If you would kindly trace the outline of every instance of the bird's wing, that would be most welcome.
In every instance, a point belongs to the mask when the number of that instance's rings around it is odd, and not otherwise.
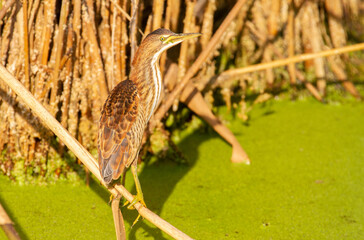
[[[136,120],[138,112],[139,99],[136,85],[131,80],[126,80],[119,83],[112,91],[105,102],[101,115],[99,126],[98,146],[99,164],[100,173],[106,183],[110,183],[112,179],[117,179],[120,175],[126,166],[127,167],[133,159],[128,159],[134,156],[131,151],[135,151],[133,148],[134,142],[129,131]]]

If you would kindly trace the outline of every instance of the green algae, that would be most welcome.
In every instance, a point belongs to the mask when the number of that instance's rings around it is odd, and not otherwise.
[[[220,109],[219,114],[224,117],[227,124],[237,137],[253,161],[249,167],[230,163],[231,147],[211,131],[182,131],[178,146],[188,160],[188,164],[179,164],[169,161],[152,161],[141,167],[139,176],[147,205],[153,211],[195,239],[363,239],[364,233],[364,128],[364,104],[351,101],[325,105],[311,100],[293,101],[271,101],[258,105],[250,112],[249,121],[243,123],[237,118],[226,116],[224,109]],[[96,181],[92,181],[89,188],[82,183],[76,184],[59,183],[46,186],[20,186],[9,182],[5,177],[0,177],[0,201],[8,212],[15,223],[18,230],[24,239],[115,239],[111,212],[108,202],[108,193]],[[145,220],[141,221],[130,230],[130,226],[137,215],[136,212],[122,208],[129,239],[171,239]],[[131,173],[127,173],[127,189],[134,189]],[[6,237],[0,231],[0,240]]]

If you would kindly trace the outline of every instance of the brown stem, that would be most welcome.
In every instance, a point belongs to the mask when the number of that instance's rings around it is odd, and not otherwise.
[[[29,47],[28,28],[28,4],[27,0],[23,0],[23,25],[24,51],[24,61],[25,81],[27,89],[30,89],[30,78],[29,55]]]
[[[302,26],[302,34],[303,44],[304,48],[307,53],[313,52],[314,53],[322,51],[323,42],[322,39],[322,35],[319,26],[319,21],[318,17],[319,13],[317,4],[311,1],[305,1],[303,4],[301,11],[302,11],[302,16],[301,20]],[[314,65],[314,70],[317,80],[317,87],[321,95],[325,95],[326,85],[324,63],[324,58],[316,58],[312,60]]]
[[[85,1],[87,2],[87,8],[83,9],[84,14],[82,14],[84,22],[85,22],[88,34],[90,46],[90,51],[92,55],[91,59],[95,68],[93,71],[95,70],[100,93],[100,101],[103,103],[106,99],[108,95],[108,89],[105,76],[103,64],[99,47],[96,35],[96,30],[94,24],[94,19],[92,18],[93,14],[94,16],[93,3],[89,1]]]
[[[124,79],[122,74],[121,65],[121,51],[122,31],[122,16],[116,13],[116,7],[114,7],[113,10],[113,30],[112,34],[113,44],[112,50],[114,51],[113,58],[114,63],[113,70],[115,70],[112,72],[116,74],[113,74],[112,87],[111,89]],[[115,26],[114,23],[114,18],[115,20]]]
[[[67,128],[68,124],[67,125],[68,119],[69,107],[71,90],[72,82],[73,78],[72,77],[73,68],[72,70],[73,64],[72,58],[68,58],[68,61],[66,62],[65,73],[65,79],[63,84],[62,101],[63,101],[62,106],[62,112],[61,123],[64,128]],[[73,30],[71,26],[72,26],[70,23],[68,28],[67,35],[67,48],[71,48],[73,44]]]
[[[115,57],[114,50],[114,39],[113,39],[115,32],[116,24],[114,20],[118,16],[116,11],[115,6],[111,7],[108,1],[101,1],[101,7],[100,11],[102,20],[98,28],[98,37],[101,54],[104,65],[104,69],[106,77],[108,84],[108,89],[112,89],[114,85],[114,74],[115,72],[113,67],[114,65],[114,55]],[[111,19],[111,9],[115,9],[112,12],[113,17]]]
[[[73,44],[73,48],[72,54],[73,52],[72,71],[72,86],[69,107],[68,126],[68,130],[72,136],[76,137],[77,129],[79,126],[79,118],[78,113],[80,109],[79,104],[80,87],[81,83],[80,74],[80,45],[81,13],[81,1],[73,0],[73,17],[72,22]]]
[[[295,74],[300,81],[304,84],[306,88],[317,100],[321,102],[323,101],[322,97],[319,92],[311,83],[306,80],[304,76],[299,70],[295,68],[294,64],[291,64],[294,66]],[[273,46],[273,50],[278,57],[282,59],[284,58],[283,54],[281,54],[277,48]]]
[[[179,22],[180,10],[181,0],[171,0],[172,2],[172,11],[173,13],[171,19],[171,30],[173,31],[177,31],[178,23]]]
[[[202,95],[198,90],[192,83],[188,83],[182,92],[180,100],[185,103],[189,108],[202,118],[218,133],[229,143],[232,145],[232,153],[231,162],[240,163],[250,164],[250,160],[248,156],[241,146],[240,144],[232,132],[223,124],[221,122],[211,111],[207,104]]]
[[[205,49],[208,43],[211,38],[213,30],[213,27],[214,15],[216,8],[216,0],[212,0],[208,1],[203,17],[203,19],[201,31],[202,35],[200,40],[202,49]]]
[[[170,29],[170,25],[172,10],[172,0],[168,0],[167,3],[165,19],[164,24],[164,28],[169,29]],[[162,76],[164,75],[165,69],[165,65],[167,57],[167,53],[165,52],[161,55],[160,62],[160,67]]]
[[[40,0],[35,0],[33,4],[32,11],[31,11],[28,23],[28,28],[30,33],[32,31],[33,23],[37,10],[38,11],[40,4]]]
[[[288,55],[289,57],[293,57],[294,55],[294,48],[295,50],[294,41],[294,23],[294,6],[293,0],[291,0],[291,1],[289,4],[288,23],[287,29],[288,33]],[[288,65],[288,70],[290,77],[290,81],[291,85],[294,85],[296,82],[296,76],[295,65],[292,63]]]
[[[54,28],[55,8],[56,0],[46,0],[43,6],[45,23],[42,31],[42,35],[40,47],[40,53],[41,57],[40,61],[41,69],[44,70],[40,72],[39,78],[37,82],[36,97],[39,99],[44,99],[44,97],[48,91],[51,81],[47,81],[47,83],[44,87],[44,83],[47,77],[46,70],[48,66],[48,61],[53,30]]]
[[[268,20],[268,29],[269,39],[271,39],[275,37],[278,31],[277,21],[278,19],[280,8],[280,0],[272,0],[271,3],[271,9]]]
[[[331,69],[338,80],[342,82],[343,87],[354,97],[359,100],[361,100],[361,96],[360,94],[355,87],[354,84],[347,79],[347,76],[345,72],[341,67],[340,65],[336,63],[334,58],[333,56],[329,56],[328,59],[328,61],[331,67]]]
[[[137,49],[136,33],[137,25],[137,15],[139,3],[139,0],[132,0],[132,8],[131,6],[132,15],[130,23],[130,43],[131,47],[130,62],[130,67],[132,64],[132,62],[134,58],[135,53]]]
[[[125,17],[122,18],[121,27],[121,32],[120,49],[120,62],[121,74],[121,78],[120,80],[125,78],[126,76],[126,65],[127,61],[126,50],[126,46],[128,43],[127,29]],[[127,0],[123,0],[122,2],[123,4],[122,6],[124,10],[125,9],[127,8]]]
[[[51,35],[53,30],[54,24],[55,11],[55,7],[56,1],[54,0],[49,0],[44,3],[45,21],[45,23],[42,35],[42,42],[41,47],[42,45],[42,51],[41,56],[42,54],[41,63],[42,65],[46,66],[48,62],[49,50],[51,39]]]
[[[65,28],[69,11],[69,1],[65,1],[67,2],[62,2],[61,12],[58,31],[57,37],[56,48],[56,53],[55,64],[52,77],[50,81],[52,82],[51,85],[52,86],[50,102],[51,105],[53,110],[53,114],[54,114],[57,108],[57,104],[56,97],[58,93],[58,82],[60,70],[63,46],[65,45],[64,42],[64,36]]]
[[[180,53],[178,61],[178,74],[177,83],[179,83],[182,79],[185,74],[188,63],[187,64],[188,58],[188,51],[189,41],[185,41],[181,43]],[[193,9],[194,11],[195,2],[191,0],[186,0],[186,12],[184,20],[184,25],[183,32],[186,33],[191,32],[191,22],[193,22]],[[177,100],[179,99],[174,99]]]
[[[113,0],[111,1],[116,8],[121,12],[124,17],[130,21],[131,21],[131,17],[129,15],[123,8],[126,8],[125,4],[124,5],[125,7],[121,8],[117,3],[115,0]],[[144,35],[142,30],[139,27],[138,30],[142,36]]]
[[[328,13],[328,20],[329,30],[332,42],[334,47],[338,47],[345,46],[346,44],[346,35],[345,30],[343,26],[343,10],[342,1],[340,0],[325,0],[325,7]]]

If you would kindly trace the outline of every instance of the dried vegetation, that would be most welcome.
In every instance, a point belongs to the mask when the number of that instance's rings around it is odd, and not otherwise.
[[[265,101],[275,92],[291,85],[293,90],[302,85],[318,100],[322,100],[331,82],[340,82],[345,89],[356,98],[361,97],[347,74],[348,63],[353,62],[349,67],[353,74],[363,71],[363,58],[347,55],[309,60],[301,64],[289,64],[287,70],[282,67],[222,79],[215,76],[225,70],[290,57],[298,54],[316,52],[347,45],[349,41],[358,42],[363,40],[363,4],[358,0],[255,0],[238,1],[226,0],[156,0],[152,1],[104,0],[91,1],[67,0],[25,0],[21,1],[5,0],[0,10],[0,61],[61,123],[77,139],[90,150],[95,149],[98,121],[102,104],[110,90],[119,82],[126,78],[130,70],[130,62],[141,39],[154,29],[164,27],[176,32],[202,32],[202,38],[182,43],[178,56],[175,50],[161,57],[161,69],[165,77],[164,98],[151,125],[157,125],[164,143],[169,141],[163,124],[158,124],[171,105],[173,110],[177,111],[179,103],[173,96],[180,96],[175,91],[184,79],[196,57],[205,50],[208,54],[192,71],[192,81],[208,103],[211,108],[218,102],[216,95],[231,109],[235,109],[239,117],[246,121],[250,109],[249,96],[255,96],[255,102]],[[17,98],[10,89],[0,81],[0,169],[8,176],[24,182],[75,176],[70,170],[79,169],[73,157],[68,155],[63,146]],[[234,19],[227,26],[220,37],[210,40],[236,2],[243,5]],[[164,147],[152,146],[146,150],[156,151]]]

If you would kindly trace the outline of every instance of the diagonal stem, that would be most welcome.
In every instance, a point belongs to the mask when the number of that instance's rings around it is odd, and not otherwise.
[[[314,53],[303,54],[288,58],[280,60],[273,61],[271,62],[258,64],[245,67],[236,69],[228,70],[220,74],[220,77],[230,76],[234,76],[252,72],[257,71],[288,65],[288,64],[300,62],[320,57],[324,57],[341,54],[347,52],[356,51],[364,49],[364,43],[360,43],[349,46],[338,48],[328,50]]]
[[[5,67],[0,64],[0,77],[23,101],[34,113],[38,117],[42,120],[44,124],[52,130],[59,138],[82,162],[95,176],[103,185],[103,182],[99,171],[97,162],[89,152],[50,114],[34,97]],[[163,231],[174,238],[183,240],[188,239],[193,239],[179,230],[139,203],[136,203],[134,206],[138,211],[140,215],[144,217]],[[120,194],[131,202],[134,198],[122,185],[117,185],[108,189],[112,195],[116,196]]]

